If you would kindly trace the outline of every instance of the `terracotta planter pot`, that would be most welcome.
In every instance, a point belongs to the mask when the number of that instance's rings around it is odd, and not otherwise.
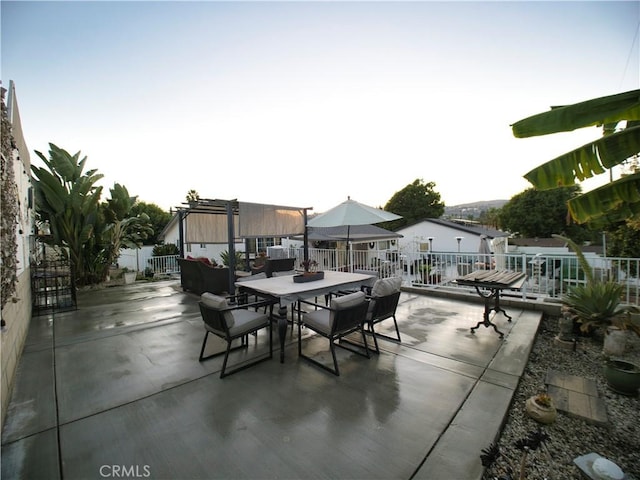
[[[556,408],[552,405],[548,407],[540,405],[536,402],[536,395],[526,400],[525,407],[527,413],[530,417],[539,422],[545,424],[550,424],[554,422],[557,416],[557,412]]]
[[[640,367],[633,363],[621,360],[610,360],[605,363],[603,372],[609,388],[616,392],[624,395],[633,396],[637,395],[640,384]]]
[[[627,331],[626,331],[614,326],[609,326],[606,330],[603,345],[603,354],[608,357],[622,356],[625,351],[627,340]]]

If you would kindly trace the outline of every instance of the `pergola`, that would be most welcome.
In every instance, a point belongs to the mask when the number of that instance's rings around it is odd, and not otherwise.
[[[237,200],[205,199],[199,199],[195,202],[185,203],[176,208],[179,220],[180,255],[184,257],[184,243],[223,244],[228,244],[230,286],[235,283],[235,241],[266,237],[290,237],[298,235],[304,235],[304,257],[308,259],[307,214],[308,208],[241,202]]]

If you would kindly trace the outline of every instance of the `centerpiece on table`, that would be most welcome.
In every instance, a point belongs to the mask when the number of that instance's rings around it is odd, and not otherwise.
[[[324,271],[317,271],[318,265],[315,260],[308,259],[301,262],[304,269],[303,273],[293,276],[294,283],[303,283],[313,281],[320,280],[324,278]]]

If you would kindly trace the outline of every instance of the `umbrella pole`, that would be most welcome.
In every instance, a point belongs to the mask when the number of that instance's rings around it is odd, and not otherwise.
[[[352,273],[353,271],[353,256],[352,249],[350,243],[350,225],[348,225],[347,228],[347,255],[348,267],[348,271]]]

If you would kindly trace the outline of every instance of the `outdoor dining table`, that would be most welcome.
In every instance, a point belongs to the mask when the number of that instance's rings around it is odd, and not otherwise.
[[[484,309],[483,320],[478,322],[475,326],[471,328],[471,333],[475,333],[475,331],[481,324],[488,328],[492,326],[501,339],[505,336],[490,319],[490,315],[491,311],[502,312],[507,318],[510,323],[513,318],[507,314],[505,310],[500,307],[500,293],[504,290],[517,290],[521,289],[525,282],[527,277],[526,273],[506,270],[477,270],[454,280],[458,285],[469,286],[473,286],[478,294],[484,301]]]
[[[236,287],[243,292],[277,300],[280,307],[278,314],[278,330],[280,345],[280,362],[284,363],[284,346],[287,328],[287,306],[296,304],[299,300],[328,295],[334,292],[349,290],[357,290],[364,286],[372,286],[377,278],[371,275],[356,273],[325,271],[322,279],[301,283],[295,283],[292,275],[287,275],[236,282]]]

